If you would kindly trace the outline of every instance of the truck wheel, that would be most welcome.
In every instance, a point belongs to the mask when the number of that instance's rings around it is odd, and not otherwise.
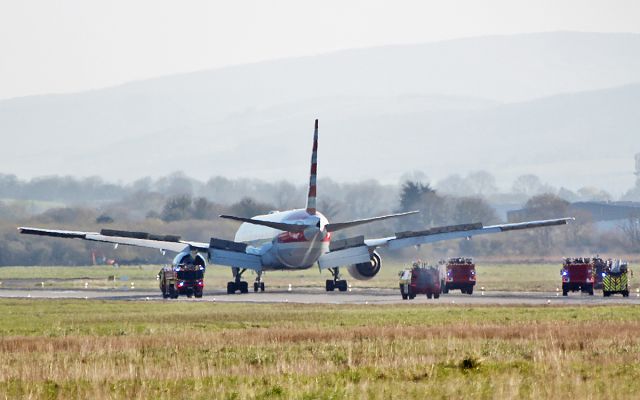
[[[442,292],[443,294],[447,294],[449,291],[448,287],[447,287],[446,283],[443,282],[442,285]]]
[[[177,299],[178,298],[179,294],[175,289],[174,285],[172,283],[169,287],[169,297],[173,299]]]
[[[435,292],[437,293],[434,293],[433,297],[436,299],[438,299],[440,297],[440,293],[439,292]]]
[[[603,297],[609,297],[610,293],[608,291],[604,290],[603,291]]]
[[[162,297],[165,299],[169,297],[169,295],[167,291],[166,285],[162,285],[161,289],[162,293]]]
[[[428,292],[426,295],[428,299],[431,299],[433,297],[432,293]]]
[[[197,298],[202,298],[203,294],[203,291],[201,290],[197,290],[194,295]]]
[[[567,290],[564,290],[563,288],[563,294],[561,295],[566,296],[568,296],[568,294]]]
[[[468,287],[467,292],[467,294],[472,295],[473,291],[473,286],[469,286],[471,287]]]
[[[623,297],[627,297],[629,296],[629,292],[630,291],[626,290],[622,292]]]

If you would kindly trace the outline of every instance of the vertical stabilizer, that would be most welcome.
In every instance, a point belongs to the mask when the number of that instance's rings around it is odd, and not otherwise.
[[[312,154],[311,159],[311,165],[309,187],[306,209],[307,213],[314,215],[316,214],[316,188],[317,166],[318,133],[318,119],[316,119],[315,124],[313,146]]]

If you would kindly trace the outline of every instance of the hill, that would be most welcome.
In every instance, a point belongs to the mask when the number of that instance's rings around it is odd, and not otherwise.
[[[3,137],[0,153],[0,171],[25,177],[50,174],[99,175],[111,180],[132,180],[145,175],[159,176],[178,169],[203,180],[212,175],[247,176],[276,180],[285,178],[305,182],[313,117],[321,118],[321,174],[344,180],[371,178],[396,181],[402,173],[419,168],[433,178],[483,168],[496,174],[502,184],[519,173],[538,173],[547,181],[575,188],[588,182],[615,191],[631,186],[632,155],[638,150],[631,138],[638,131],[640,66],[640,34],[551,33],[473,38],[425,44],[352,50],[311,57],[272,61],[130,83],[116,87],[74,94],[26,97],[0,102],[0,128]],[[600,166],[596,169],[584,170],[585,153]],[[619,175],[628,170],[629,177]]]

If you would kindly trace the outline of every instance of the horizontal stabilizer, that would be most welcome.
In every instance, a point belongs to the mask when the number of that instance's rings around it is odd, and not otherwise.
[[[230,219],[256,225],[260,225],[287,232],[302,232],[309,227],[308,225],[292,224],[284,223],[280,222],[266,221],[240,217],[228,215],[220,215],[220,218]]]
[[[411,211],[407,212],[387,215],[363,219],[337,223],[330,223],[326,225],[326,229],[328,232],[332,232],[344,229],[377,221],[404,216],[415,214],[420,212],[418,211]]]

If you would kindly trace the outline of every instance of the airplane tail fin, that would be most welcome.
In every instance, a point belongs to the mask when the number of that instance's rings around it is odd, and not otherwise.
[[[317,210],[316,207],[316,189],[317,167],[317,159],[318,137],[318,119],[316,119],[315,124],[313,146],[311,161],[311,165],[309,187],[306,208],[307,213],[311,215],[315,215]]]

